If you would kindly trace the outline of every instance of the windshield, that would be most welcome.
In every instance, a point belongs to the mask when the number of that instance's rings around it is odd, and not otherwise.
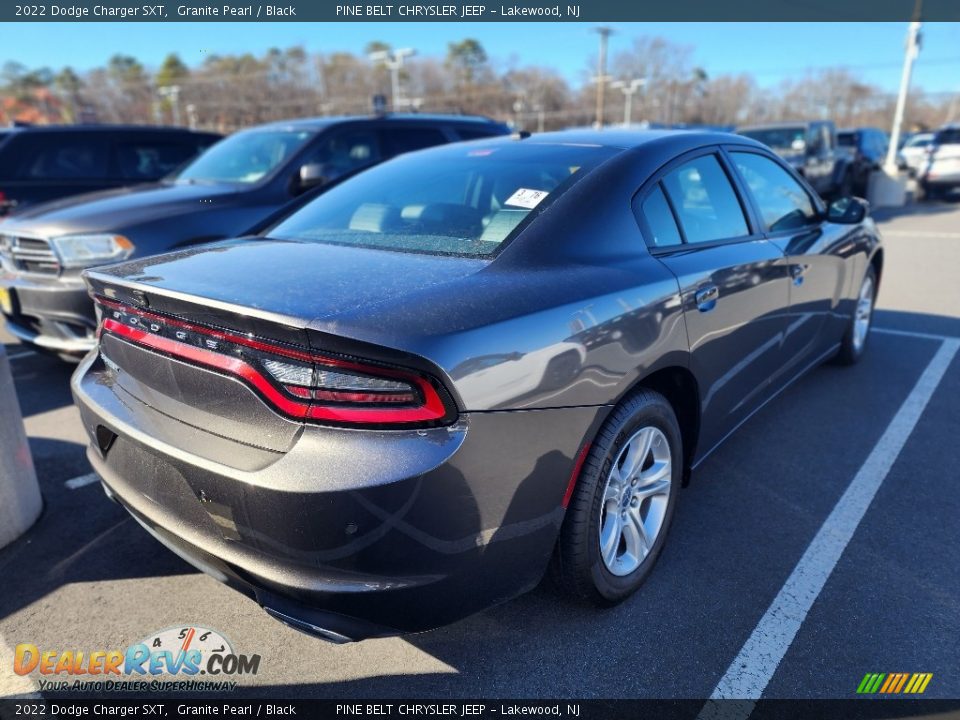
[[[933,139],[933,135],[919,135],[909,139],[905,144],[905,147],[924,147],[930,145]]]
[[[794,148],[801,149],[805,143],[806,131],[804,127],[785,127],[783,128],[772,128],[740,131],[740,134],[758,141],[772,148]]]
[[[237,133],[216,144],[183,169],[176,177],[177,182],[212,182],[255,183],[272,172],[303,146],[312,135],[310,131],[276,130],[256,130]]]
[[[494,145],[473,143],[402,156],[356,176],[326,192],[284,220],[268,234],[272,238],[304,240],[417,252],[476,256],[491,255],[531,213],[538,213],[581,177],[615,153],[615,149],[593,146],[544,145],[502,142]]]

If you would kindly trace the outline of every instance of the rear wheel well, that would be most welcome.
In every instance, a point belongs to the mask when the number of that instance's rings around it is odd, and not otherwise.
[[[677,366],[672,366],[657,371],[645,377],[636,384],[636,386],[656,391],[666,398],[674,410],[680,427],[684,450],[684,486],[689,482],[689,476],[700,429],[700,413],[699,392],[696,380],[688,368]]]

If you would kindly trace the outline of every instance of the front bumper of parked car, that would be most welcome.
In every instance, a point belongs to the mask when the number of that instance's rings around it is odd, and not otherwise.
[[[314,635],[338,641],[425,630],[446,624],[524,592],[539,582],[548,564],[564,514],[562,503],[578,451],[605,409],[596,407],[509,412],[463,413],[454,425],[424,429],[377,431],[302,425],[288,450],[277,452],[216,435],[161,412],[128,393],[116,379],[117,369],[99,353],[91,353],[76,370],[71,386],[91,443],[87,453],[107,492],[164,544],[200,569],[252,598],[275,618]]]
[[[23,274],[2,269],[0,273],[0,307],[10,333],[25,342],[56,352],[78,355],[88,352],[96,345],[95,333],[96,325],[94,306],[78,273],[52,276]]]

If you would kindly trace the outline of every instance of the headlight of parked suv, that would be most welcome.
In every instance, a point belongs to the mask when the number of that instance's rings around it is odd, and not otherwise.
[[[51,241],[55,246],[64,267],[85,267],[106,262],[123,260],[132,253],[134,246],[129,239],[121,235],[105,234],[77,234],[52,238]]]

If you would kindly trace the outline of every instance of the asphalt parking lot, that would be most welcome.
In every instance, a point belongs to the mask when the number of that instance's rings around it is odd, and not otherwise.
[[[217,629],[241,652],[261,654],[260,672],[240,680],[237,697],[700,697],[764,677],[763,697],[848,698],[867,672],[933,672],[925,697],[960,698],[960,389],[960,202],[953,201],[878,212],[888,254],[869,353],[856,368],[821,367],[794,385],[754,417],[695,473],[691,486],[682,492],[671,536],[657,570],[639,593],[617,608],[600,611],[563,600],[546,581],[532,593],[454,625],[421,635],[333,646],[300,634],[267,617],[255,604],[196,571],[157,543],[119,508],[106,500],[83,455],[85,438],[67,386],[72,367],[24,348],[4,334],[46,507],[40,520],[25,536],[0,552],[0,696],[38,691],[35,681],[11,673],[13,646],[24,641],[52,649],[125,647],[162,628],[191,625]]]

